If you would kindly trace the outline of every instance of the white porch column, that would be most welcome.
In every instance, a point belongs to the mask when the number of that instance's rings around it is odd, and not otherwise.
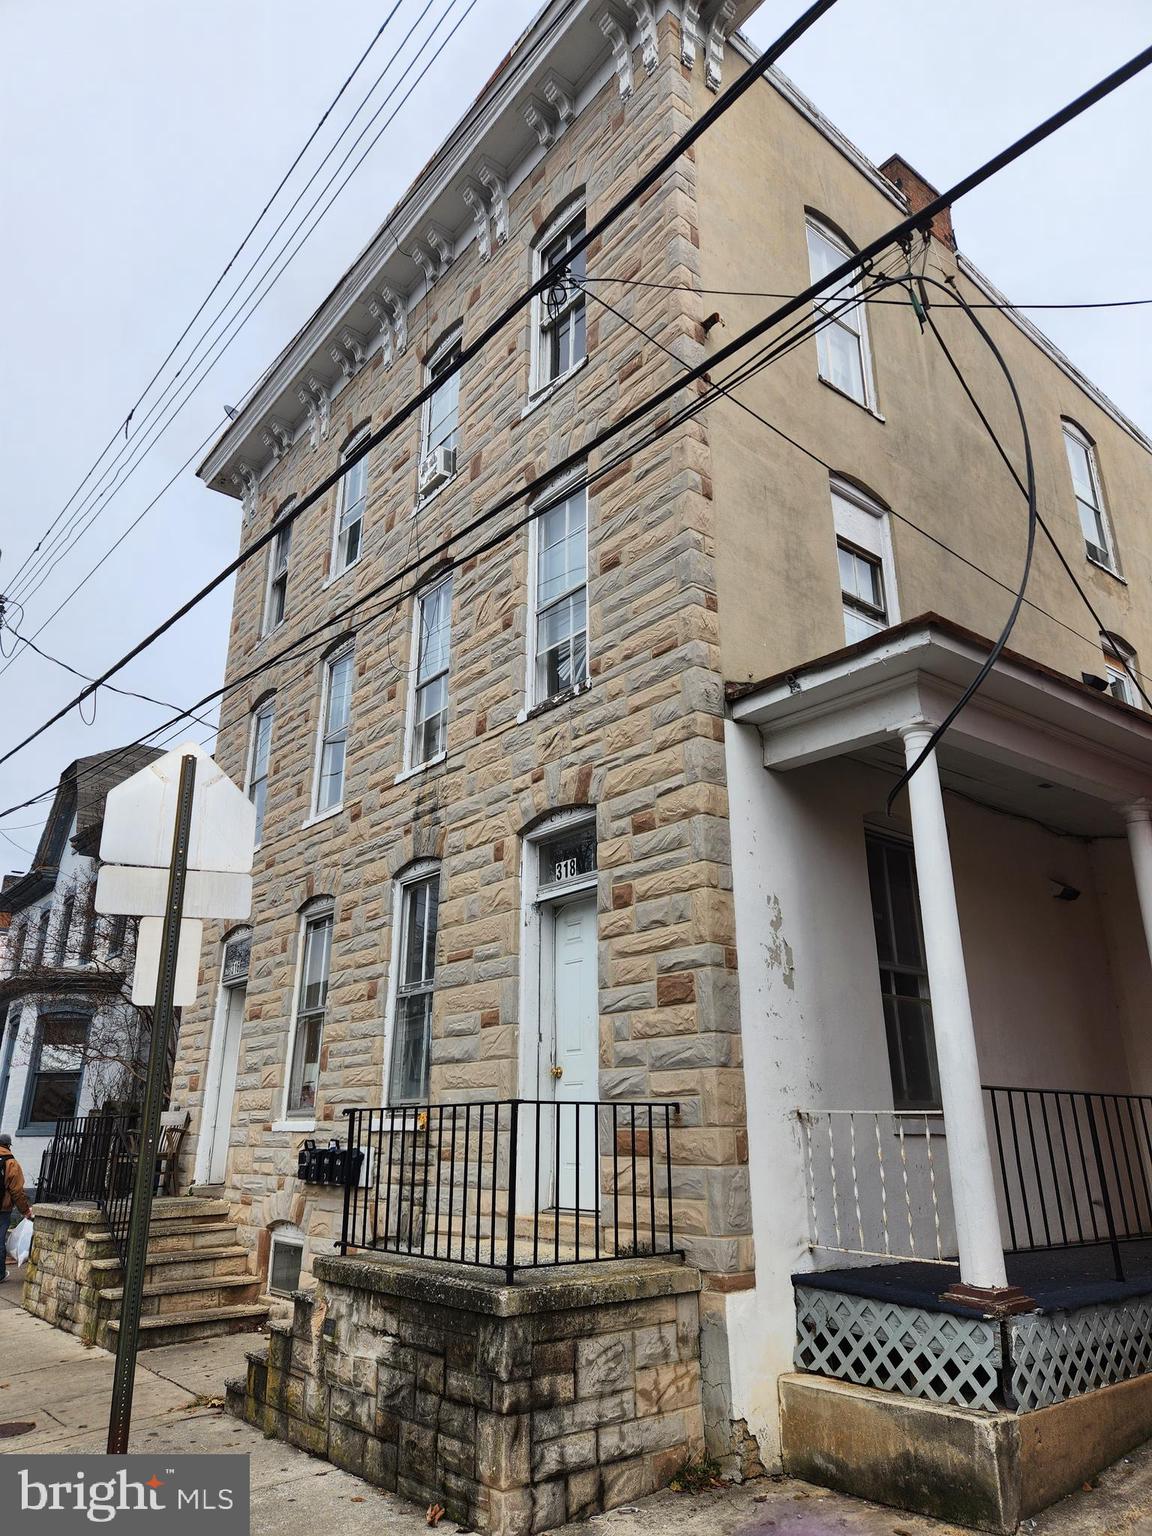
[[[952,870],[946,822],[935,752],[910,779],[908,790],[932,1010],[962,1284],[983,1290],[1007,1287],[1004,1256]],[[912,765],[931,737],[931,728],[919,723],[902,730],[907,764]]]
[[[1152,802],[1142,799],[1124,808],[1130,854],[1134,872],[1139,904],[1149,955],[1152,959]]]

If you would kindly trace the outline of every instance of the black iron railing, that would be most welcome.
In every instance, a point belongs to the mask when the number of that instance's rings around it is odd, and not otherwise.
[[[121,1260],[127,1237],[137,1145],[138,1114],[113,1115],[94,1114],[57,1121],[53,1139],[43,1156],[37,1192],[37,1202],[96,1203],[104,1215]]]
[[[1152,1237],[1152,1096],[987,1086],[984,1090],[1006,1221],[1007,1252],[1109,1245],[1117,1279],[1124,1279],[1122,1244]]]
[[[349,1128],[340,1252],[367,1249],[502,1270],[510,1284],[521,1269],[676,1253],[670,1141],[679,1106],[671,1102],[506,1100],[347,1110]]]

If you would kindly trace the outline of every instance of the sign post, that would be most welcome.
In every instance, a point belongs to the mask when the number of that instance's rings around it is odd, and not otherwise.
[[[245,918],[250,911],[255,808],[198,745],[188,743],[152,763],[110,792],[106,803],[95,907],[98,912],[135,915],[140,919],[132,997],[137,1004],[153,1004],[153,1018],[124,1266],[124,1283],[107,1444],[108,1454],[127,1453],[143,1290],[169,1048],[175,1008],[195,1001],[202,918]],[[168,859],[162,863],[167,838]]]
[[[140,1135],[139,1156],[136,1166],[125,1264],[123,1293],[107,1444],[108,1454],[127,1454],[143,1288],[168,1051],[186,879],[197,762],[194,755],[182,758],[165,910]]]

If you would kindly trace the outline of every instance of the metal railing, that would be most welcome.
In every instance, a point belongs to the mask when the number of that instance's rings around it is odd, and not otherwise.
[[[1152,1237],[1152,1096],[991,1086],[985,1088],[994,1158],[1001,1182],[1002,1213],[1007,1252],[1063,1249],[1108,1244],[1117,1279],[1125,1278],[1121,1244]]]
[[[810,1248],[874,1258],[909,1259],[945,1264],[954,1262],[955,1242],[947,1164],[944,1153],[943,1116],[940,1111],[807,1110],[797,1112],[802,1136]]]
[[[504,1100],[346,1110],[349,1128],[340,1251],[371,1250],[501,1270],[510,1284],[518,1270],[679,1252],[674,1235],[671,1140],[678,1105],[671,1102]]]
[[[137,1113],[114,1116],[94,1114],[57,1121],[53,1139],[43,1156],[37,1192],[37,1202],[95,1202],[106,1219],[117,1251],[123,1261],[131,1207],[133,1175],[137,1157]]]

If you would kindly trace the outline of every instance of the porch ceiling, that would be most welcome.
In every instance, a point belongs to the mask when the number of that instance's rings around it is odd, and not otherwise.
[[[937,757],[944,786],[997,808],[1026,815],[1088,837],[1122,832],[1122,807],[1152,796],[1152,717],[1023,656],[1005,651],[975,698],[952,725]],[[782,772],[838,756],[852,756],[894,773],[904,766],[900,729],[918,720],[938,724],[986,659],[991,642],[931,613],[906,622],[870,639],[758,684],[729,686],[728,698],[733,721],[758,727],[763,740],[765,766]]]

